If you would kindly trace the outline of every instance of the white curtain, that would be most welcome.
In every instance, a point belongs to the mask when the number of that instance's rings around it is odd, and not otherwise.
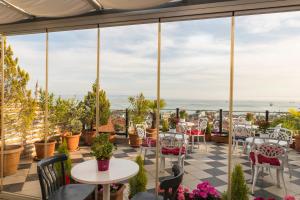
[[[33,15],[40,17],[61,17],[72,16],[87,13],[91,11],[95,10],[88,2],[87,0],[6,0],[6,1],[27,12]]]
[[[13,22],[19,21],[27,18],[26,17],[26,16],[22,14],[17,11],[11,9],[4,5],[0,3],[0,24],[12,23]]]

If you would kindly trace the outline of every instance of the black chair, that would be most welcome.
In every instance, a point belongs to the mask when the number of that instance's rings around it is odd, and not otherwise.
[[[176,200],[177,196],[177,191],[182,181],[184,172],[183,173],[183,169],[177,165],[174,165],[172,168],[173,176],[168,177],[164,179],[160,182],[160,190],[161,188],[164,192],[158,196],[158,199],[161,200]],[[133,197],[132,200],[152,200],[156,199],[156,195],[148,192],[140,192]]]
[[[45,200],[85,200],[91,198],[93,195],[96,187],[94,185],[82,184],[70,184],[66,185],[66,181],[64,161],[68,160],[66,154],[60,154],[55,156],[47,158],[42,160],[37,163],[37,171],[41,188],[42,194],[42,199]],[[60,169],[60,171],[56,170]]]

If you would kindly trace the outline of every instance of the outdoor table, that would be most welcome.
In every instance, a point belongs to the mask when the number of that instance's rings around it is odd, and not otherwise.
[[[91,160],[80,163],[74,166],[71,171],[71,175],[74,180],[80,183],[97,185],[101,184],[103,187],[103,200],[110,200],[110,184],[120,182],[128,179],[134,176],[138,173],[139,167],[135,162],[129,160],[123,159],[117,159],[111,158],[110,163],[109,170],[105,171],[98,171],[97,160]],[[96,200],[98,195],[97,194],[98,189],[96,186]]]
[[[287,146],[288,144],[288,142],[286,141],[282,141],[282,140],[278,142],[278,140],[274,139],[265,138],[259,137],[255,137],[255,141],[254,138],[254,137],[249,137],[245,140],[248,144],[252,144],[254,139],[254,143],[257,145],[261,145],[265,143],[266,142],[273,143],[277,143],[282,146]]]

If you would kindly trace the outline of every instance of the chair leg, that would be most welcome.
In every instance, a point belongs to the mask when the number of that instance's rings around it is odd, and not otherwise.
[[[205,136],[204,134],[203,139],[204,143],[206,152],[208,151],[207,147],[206,138],[205,140]]]
[[[144,163],[145,163],[147,152],[147,148],[145,148],[144,153]]]
[[[292,170],[290,164],[289,165],[288,155],[286,155],[286,159],[285,160],[287,167],[289,171],[289,178],[292,178]]]
[[[277,187],[280,188],[280,176],[279,178],[280,169],[276,169],[276,173],[277,183]]]
[[[286,196],[287,194],[287,190],[284,178],[284,168],[280,170],[281,179],[282,179],[285,193]]]
[[[252,163],[251,166],[251,183],[253,183],[254,179],[253,181],[254,177],[254,167],[255,167]]]
[[[254,173],[254,179],[252,183],[252,194],[254,194],[254,188],[257,180],[259,168],[261,167],[255,166]]]
[[[191,153],[193,153],[194,145],[194,138],[195,140],[194,135],[192,135],[192,144]]]

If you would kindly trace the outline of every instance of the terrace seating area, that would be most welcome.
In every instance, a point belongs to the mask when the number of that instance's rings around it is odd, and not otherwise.
[[[184,173],[182,185],[191,189],[195,188],[199,182],[208,181],[220,192],[227,190],[227,176],[228,158],[227,153],[228,149],[228,145],[224,144],[217,144],[213,142],[207,142],[207,150],[194,148],[193,153],[186,155],[184,163]],[[15,175],[9,176],[4,178],[4,191],[33,196],[40,197],[41,193],[37,173],[37,162],[30,160],[22,160],[18,167],[18,171]],[[276,179],[275,172],[272,168],[270,171],[261,172],[258,177],[254,190],[254,196],[271,197],[277,199],[281,199],[284,194],[284,187],[278,188],[276,184]],[[289,163],[292,170],[291,179],[287,168],[285,168],[284,174],[288,194],[292,194],[299,198],[300,194],[297,189],[300,185],[300,154],[292,149],[289,153]],[[116,142],[117,148],[113,154],[113,158],[123,158],[133,160],[140,152],[140,148],[133,148],[129,146],[126,139],[118,136]],[[251,161],[248,155],[243,153],[243,149],[237,149],[233,155],[233,163],[239,163],[242,165],[245,177],[249,188],[252,188],[251,179]],[[144,163],[148,179],[147,190],[153,193],[155,186],[155,155],[154,151],[150,151],[146,156]],[[89,146],[85,146],[81,143],[79,150],[70,153],[73,166],[93,158],[90,152],[91,150]],[[170,176],[172,173],[172,164],[177,163],[177,159],[172,159],[166,158],[165,169],[160,170],[159,176],[162,177]],[[128,199],[128,182],[124,182],[126,186],[124,194],[124,199]]]

